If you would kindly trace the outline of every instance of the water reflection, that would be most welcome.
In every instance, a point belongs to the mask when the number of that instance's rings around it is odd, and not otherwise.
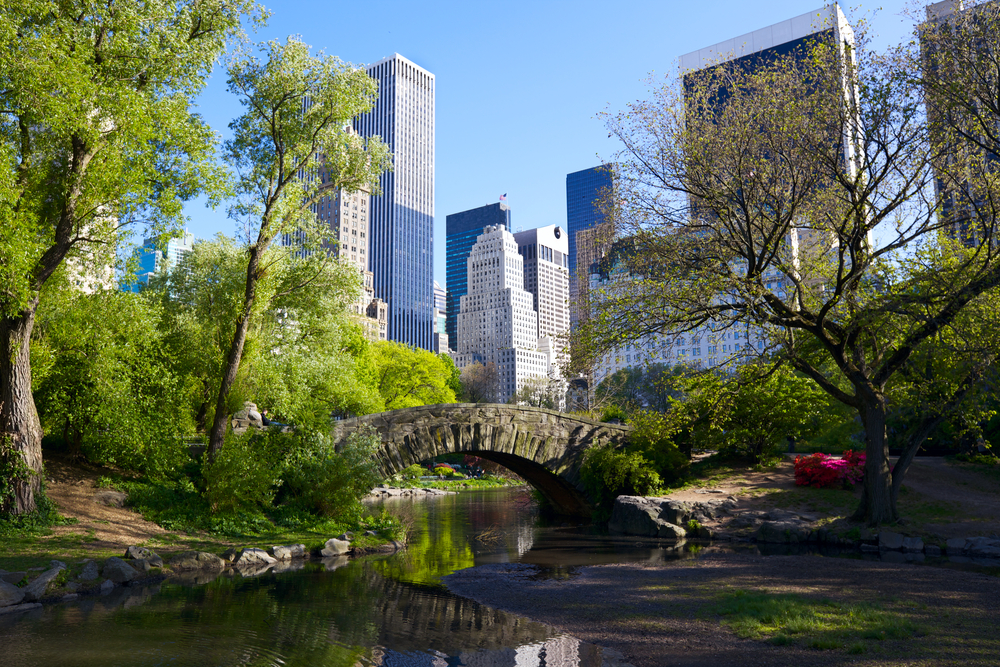
[[[342,557],[215,575],[191,573],[156,586],[132,586],[15,616],[0,616],[0,663],[3,667],[139,665],[326,665],[347,667],[429,665],[586,667],[619,664],[615,655],[562,634],[549,627],[449,594],[439,583],[441,576],[478,563],[511,561],[534,554],[553,561],[568,545],[561,529],[537,528],[529,495],[510,491],[430,498],[403,509],[412,527],[410,548],[396,554],[353,561]]]

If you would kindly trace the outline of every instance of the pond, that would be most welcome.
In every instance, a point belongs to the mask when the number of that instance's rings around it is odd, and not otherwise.
[[[541,526],[530,495],[524,489],[472,492],[417,500],[394,499],[383,502],[412,526],[409,548],[393,555],[309,563],[297,570],[253,576],[225,575],[202,585],[169,581],[151,586],[134,586],[13,616],[0,616],[0,662],[4,667],[55,666],[226,665],[432,666],[597,666],[618,664],[616,656],[545,626],[447,593],[439,579],[454,571],[482,563],[518,561],[539,564],[548,576],[565,576],[576,565],[627,560],[659,560],[672,554],[655,546],[636,545],[633,538],[610,539],[577,526]]]

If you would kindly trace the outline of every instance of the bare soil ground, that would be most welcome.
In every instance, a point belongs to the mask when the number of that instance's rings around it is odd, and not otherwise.
[[[138,545],[175,551],[197,548],[205,536],[178,535],[144,519],[140,514],[129,508],[110,505],[100,499],[105,492],[96,486],[99,476],[108,474],[107,470],[86,464],[71,463],[55,457],[48,457],[45,464],[48,497],[56,504],[61,515],[78,521],[70,525],[55,526],[51,535],[39,539],[57,544],[74,543],[73,554],[98,555],[110,551],[124,550],[127,546]],[[211,542],[224,542],[212,536]]]

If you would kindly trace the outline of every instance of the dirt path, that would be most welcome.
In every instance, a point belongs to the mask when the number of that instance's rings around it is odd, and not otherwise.
[[[166,547],[170,550],[181,550],[195,548],[198,538],[187,540],[146,520],[138,513],[128,508],[114,505],[116,493],[97,488],[96,482],[101,475],[109,472],[95,466],[72,464],[57,458],[46,458],[47,495],[57,506],[62,516],[78,520],[73,525],[53,526],[53,534],[47,538],[56,544],[62,538],[77,536],[82,540],[78,547],[85,552],[116,551],[132,545]],[[212,537],[213,542],[222,541]]]

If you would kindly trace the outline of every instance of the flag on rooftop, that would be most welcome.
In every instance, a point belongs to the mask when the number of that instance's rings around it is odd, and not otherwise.
[[[501,195],[499,199],[501,202],[506,201],[507,194],[505,193],[502,195]]]

